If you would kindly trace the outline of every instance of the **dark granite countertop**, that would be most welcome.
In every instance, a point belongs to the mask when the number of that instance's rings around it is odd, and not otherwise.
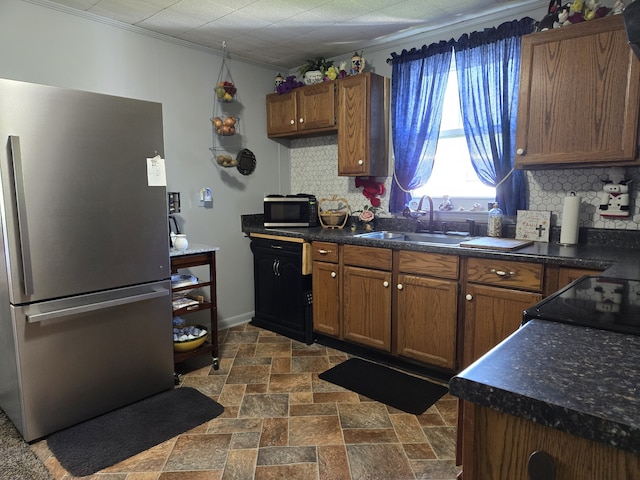
[[[450,381],[450,393],[465,400],[523,418],[582,437],[607,444],[629,452],[640,454],[640,337],[542,320],[532,320]]]
[[[638,247],[634,244],[623,246],[611,246],[615,243],[604,240],[605,244],[567,246],[563,246],[556,242],[534,242],[533,245],[512,251],[502,251],[460,247],[456,245],[433,244],[363,238],[356,236],[363,231],[352,232],[348,229],[300,228],[264,228],[258,215],[259,221],[253,221],[255,216],[243,216],[242,231],[247,234],[256,233],[304,239],[308,241],[320,241],[427,252],[454,254],[460,256],[471,256],[481,258],[501,258],[506,260],[556,264],[561,266],[598,269],[604,270],[615,265],[616,270],[606,270],[605,275],[621,278],[640,278],[640,262],[637,258]],[[640,235],[635,236],[640,240]]]

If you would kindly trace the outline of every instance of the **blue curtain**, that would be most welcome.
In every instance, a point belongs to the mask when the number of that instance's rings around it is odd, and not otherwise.
[[[518,209],[527,209],[526,185],[523,171],[513,170],[515,149],[515,139],[519,82],[521,36],[533,32],[535,21],[528,17],[521,20],[504,23],[498,27],[463,35],[454,45],[464,129],[473,166],[479,178],[485,185],[496,186],[496,199],[506,215],[515,215]]]
[[[411,197],[408,192],[425,184],[431,175],[441,122],[444,97],[451,61],[453,40],[433,44],[409,51],[403,50],[401,54],[392,53],[390,60],[392,64],[392,104],[391,111],[392,137],[395,162],[394,174],[395,178],[392,183],[389,208],[390,212],[402,212]]]

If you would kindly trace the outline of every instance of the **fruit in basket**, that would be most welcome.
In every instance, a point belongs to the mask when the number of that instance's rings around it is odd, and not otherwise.
[[[223,82],[218,82],[216,89],[216,93],[218,98],[226,102],[232,101],[234,97],[237,90],[232,82],[225,81]]]
[[[221,166],[226,167],[231,167],[236,166],[238,165],[238,161],[230,155],[226,154],[221,154],[216,157],[216,159],[217,163]]]
[[[225,126],[233,126],[236,124],[236,120],[235,118],[230,116],[225,118],[224,123]]]
[[[223,120],[219,117],[215,117],[212,119],[212,123],[213,123],[215,128],[217,129],[223,126]]]

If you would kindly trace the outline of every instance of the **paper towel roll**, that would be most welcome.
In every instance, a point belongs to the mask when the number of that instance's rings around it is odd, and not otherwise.
[[[560,243],[564,245],[574,245],[578,243],[579,225],[579,217],[581,201],[581,198],[573,193],[564,199],[561,228]]]

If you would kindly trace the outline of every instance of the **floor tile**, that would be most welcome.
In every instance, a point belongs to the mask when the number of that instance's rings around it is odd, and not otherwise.
[[[459,470],[455,463],[457,400],[447,394],[421,415],[415,416],[384,405],[320,379],[319,374],[352,356],[341,351],[318,344],[309,345],[245,323],[219,332],[219,370],[213,370],[209,357],[196,357],[176,366],[183,386],[193,387],[222,404],[226,408],[219,417],[100,472],[91,478],[95,480],[433,480],[454,480]],[[32,445],[32,449],[45,464],[56,480],[74,480],[59,463],[43,440]]]

